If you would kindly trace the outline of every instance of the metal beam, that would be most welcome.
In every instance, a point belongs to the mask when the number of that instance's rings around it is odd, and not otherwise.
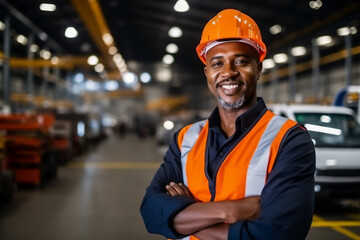
[[[118,71],[116,78],[120,80],[121,76],[119,71],[113,60],[111,55],[108,52],[109,47],[115,46],[113,43],[106,45],[103,39],[104,34],[110,34],[110,31],[108,27],[99,4],[97,0],[71,0],[71,2],[74,7],[83,21],[91,36],[94,42],[102,54],[103,62],[102,62],[107,70],[114,73]]]
[[[320,58],[320,66],[328,64],[337,61],[341,60],[346,58],[347,54],[346,50],[345,49],[335,53],[324,56]],[[298,73],[308,70],[312,67],[312,60],[310,60],[305,62],[296,64],[295,72]],[[278,70],[278,77],[280,78],[285,77],[289,75],[289,71],[288,67],[284,67],[284,68]],[[269,72],[267,73],[262,74],[261,79],[264,83],[267,82],[271,81],[271,75]],[[351,54],[352,56],[360,54],[360,44],[359,46],[353,47],[351,50]]]
[[[30,20],[5,0],[0,0],[0,4],[1,4],[16,18],[26,26],[34,33],[43,41],[46,42],[47,45],[58,53],[60,53],[64,52],[63,48],[55,41],[52,39],[43,31],[36,25]]]

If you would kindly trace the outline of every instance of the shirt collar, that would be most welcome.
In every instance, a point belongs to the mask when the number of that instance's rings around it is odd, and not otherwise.
[[[253,124],[255,122],[264,114],[267,109],[266,105],[263,99],[264,98],[258,97],[257,99],[257,103],[252,107],[244,113],[237,118],[236,123],[236,132],[240,131],[242,132],[251,127]],[[220,117],[218,109],[218,107],[216,107],[209,117],[209,128],[213,129],[216,128],[220,128]]]

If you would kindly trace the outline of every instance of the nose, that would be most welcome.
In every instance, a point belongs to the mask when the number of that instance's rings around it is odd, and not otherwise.
[[[231,64],[226,63],[226,64],[223,65],[223,70],[222,68],[221,76],[224,78],[232,78],[236,77],[240,74],[238,70]]]

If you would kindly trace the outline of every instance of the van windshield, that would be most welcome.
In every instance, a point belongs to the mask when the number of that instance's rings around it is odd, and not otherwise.
[[[352,115],[342,114],[333,114],[311,113],[296,113],[295,117],[298,122],[306,127],[316,147],[346,148],[360,148],[360,125]]]

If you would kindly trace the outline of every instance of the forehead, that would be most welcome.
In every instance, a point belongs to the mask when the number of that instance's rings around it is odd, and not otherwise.
[[[233,42],[228,42],[217,45],[209,50],[206,55],[206,60],[210,59],[214,57],[221,57],[237,55],[243,55],[247,56],[251,58],[258,59],[259,57],[258,53],[255,48],[250,45],[245,43]]]

